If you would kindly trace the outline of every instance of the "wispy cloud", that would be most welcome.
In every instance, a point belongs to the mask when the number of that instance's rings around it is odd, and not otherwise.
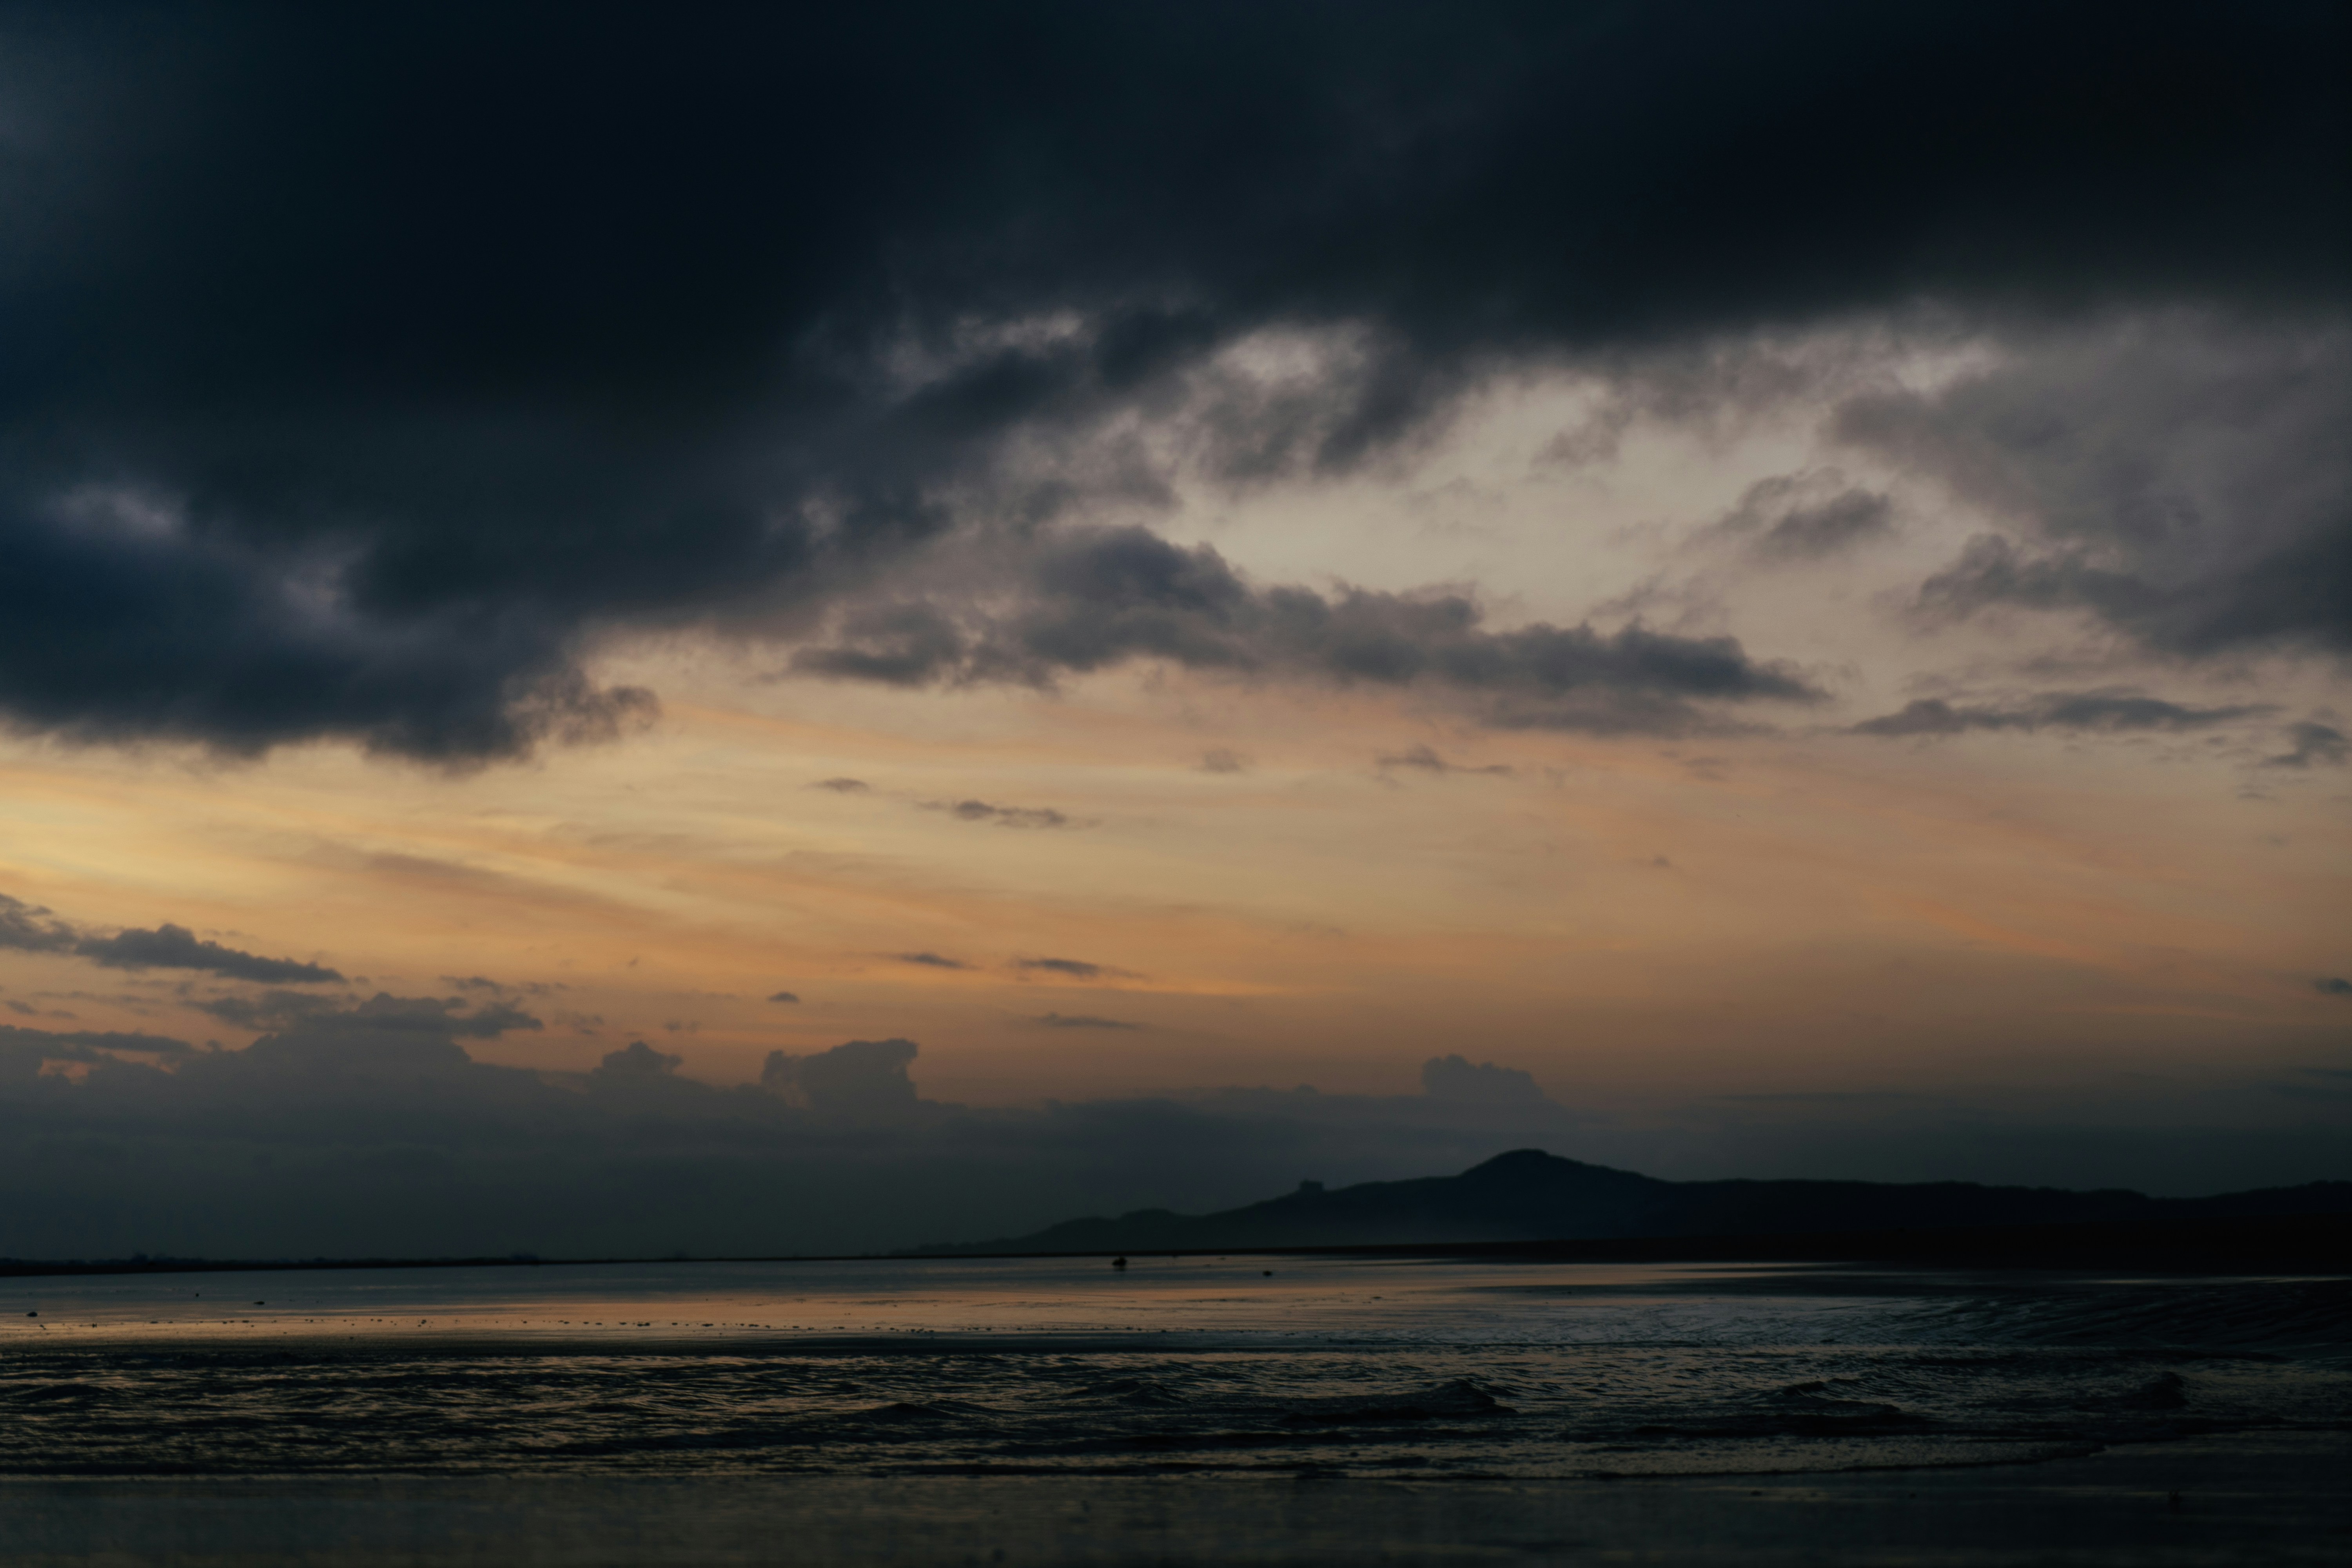
[[[2049,692],[2003,704],[1958,705],[1938,699],[1915,700],[1900,710],[1853,725],[1854,733],[1885,737],[1937,737],[1973,731],[2060,730],[2116,733],[2137,731],[2175,732],[2200,730],[2262,718],[2276,710],[2269,704],[2242,704],[2202,708],[2126,692]]]

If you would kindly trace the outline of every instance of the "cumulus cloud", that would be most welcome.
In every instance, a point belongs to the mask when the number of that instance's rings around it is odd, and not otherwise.
[[[2177,732],[2202,730],[2263,717],[2275,710],[2263,703],[2200,708],[2134,694],[2115,692],[2042,693],[2008,704],[1957,705],[1940,699],[1915,700],[1899,710],[1857,723],[1853,732],[1886,737],[1947,736],[1974,731],[2037,731],[2044,729],[2116,733],[2136,731]]]
[[[764,1060],[760,1081],[764,1089],[797,1099],[816,1113],[863,1120],[902,1116],[916,1110],[919,1098],[908,1069],[920,1052],[915,1042],[901,1037],[879,1041],[854,1040],[820,1053],[798,1057],[772,1050]]]
[[[683,1063],[683,1056],[659,1051],[640,1040],[604,1056],[592,1076],[605,1080],[631,1080],[664,1077],[675,1073]]]
[[[1435,1100],[1460,1102],[1540,1102],[1548,1099],[1531,1075],[1523,1070],[1498,1066],[1491,1062],[1472,1063],[1457,1052],[1430,1058],[1422,1068],[1421,1077],[1424,1093]]]
[[[794,637],[928,543],[961,531],[1015,541],[1103,505],[1163,505],[1179,460],[1230,485],[1345,472],[1414,437],[1488,377],[1571,357],[1932,301],[1965,313],[2186,301],[2310,312],[2343,303],[2339,171],[2338,21],[2326,7],[2143,7],[2133,24],[1993,5],[1630,12],[1599,29],[1578,9],[1487,0],[1466,5],[1234,7],[916,7],[577,16],[551,30],[541,7],[140,10],[37,7],[0,68],[13,115],[1,306],[18,323],[0,397],[0,714],[16,726],[88,740],[173,738],[240,752],[322,737],[457,764],[621,732],[655,712],[651,693],[599,683],[593,661],[609,637],[682,627]],[[1087,618],[1053,585],[995,638],[919,605],[875,610],[814,650],[807,668],[872,680],[1050,675],[1144,656],[1281,675],[1464,686],[1500,721],[1656,729],[1689,703],[1797,693],[1737,647],[1582,627],[1493,631],[1437,601],[1262,587],[1209,615],[1137,605]],[[2182,552],[2105,527],[2095,543],[2046,508],[2010,573],[1965,570],[1929,597],[1954,609],[2023,595],[2086,605],[2165,647],[2341,637],[2312,493],[2275,494],[2276,529],[2256,519],[2248,463],[2188,458],[2263,534],[2201,584]],[[2035,411],[2072,419],[2059,382],[1986,391],[1855,425],[1955,473],[2073,466],[2097,440],[2028,438]],[[2234,407],[2259,412],[2271,369],[2219,366]],[[2246,418],[2255,444],[2300,441],[2310,421]],[[1850,518],[1788,535],[1805,549],[1856,531]]]

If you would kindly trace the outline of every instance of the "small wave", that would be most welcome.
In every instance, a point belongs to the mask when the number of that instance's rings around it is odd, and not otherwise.
[[[100,1391],[83,1383],[59,1383],[5,1390],[5,1397],[13,1401],[26,1404],[54,1405],[70,1403],[92,1403],[101,1396]]]

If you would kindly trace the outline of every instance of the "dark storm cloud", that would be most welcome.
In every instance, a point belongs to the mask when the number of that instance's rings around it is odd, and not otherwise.
[[[2352,981],[2340,977],[2328,977],[2314,981],[2315,989],[2324,994],[2345,996],[2352,996]]]
[[[974,799],[968,799],[958,802],[922,802],[922,809],[942,812],[961,821],[991,824],[1001,826],[1019,828],[1058,828],[1072,826],[1071,820],[1064,813],[1049,808],[998,805]]]
[[[1754,659],[1731,637],[1684,637],[1631,626],[1612,633],[1541,624],[1508,630],[1490,630],[1479,604],[1459,594],[1404,595],[1347,588],[1328,595],[1300,587],[1252,585],[1211,546],[1180,547],[1139,528],[1072,530],[1036,549],[1001,592],[950,608],[929,602],[862,610],[846,616],[836,644],[801,649],[793,665],[806,674],[914,685],[1003,680],[1049,687],[1057,678],[1143,658],[1238,677],[1268,676],[1423,690],[1469,706],[1483,721],[1504,727],[1670,732],[1704,728],[1716,720],[1707,704],[1763,700],[1807,702],[1822,694],[1791,668]]]
[[[1175,410],[1190,460],[1227,481],[1345,469],[1417,430],[1490,371],[1557,356],[1935,300],[1955,309],[2053,313],[2176,301],[2302,310],[2343,300],[2341,11],[2326,6],[1751,5],[900,5],[856,8],[15,5],[0,84],[11,110],[1,183],[0,711],[19,726],[80,738],[177,738],[240,752],[320,736],[458,763],[620,731],[653,711],[648,693],[596,687],[581,662],[609,635],[700,626],[790,635],[845,586],[869,587],[910,546],[961,528],[1025,533],[1100,500],[1164,497],[1166,466],[1115,426]],[[1162,610],[1099,626],[1058,599],[1012,650],[1046,674],[1141,656],[1373,680],[1468,680],[1507,721],[1560,721],[1549,671],[1574,666],[1589,719],[1653,728],[1694,698],[1771,695],[1737,648],[1583,629],[1484,633],[1433,602],[1263,592],[1236,610],[1256,633]],[[2211,647],[2282,628],[2322,637],[2341,556],[2288,541],[2208,587],[2083,554],[2064,537],[1998,573],[1971,569],[1938,592],[1952,607],[2035,595],[2096,605],[2168,646]],[[913,609],[856,626],[819,661],[829,673],[905,682],[970,673],[968,629]],[[1322,344],[1319,372],[1299,379],[1254,370],[1234,345],[1271,333]],[[1696,692],[1660,662],[1747,677]],[[1600,700],[1621,666],[1637,677],[1625,703]]]
[[[1946,736],[1974,731],[2037,731],[2044,729],[2115,733],[2136,731],[2178,732],[2199,730],[2263,717],[2275,710],[2262,704],[2199,708],[2129,693],[2044,693],[2007,705],[1956,705],[1939,699],[1915,700],[1899,710],[1853,725],[1855,733],[1892,737]]]
[[[772,1004],[798,1004],[801,999],[797,994],[788,991],[780,991],[769,995],[766,1000]]]
[[[2352,739],[2336,727],[2315,721],[2304,721],[2287,726],[2288,751],[2264,759],[2264,767],[2306,769],[2315,765],[2342,766],[2352,758]]]
[[[357,738],[373,750],[449,760],[520,752],[539,741],[604,739],[655,712],[654,698],[639,689],[594,689],[568,662],[576,634],[530,609],[474,605],[374,611],[341,595],[331,607],[318,603],[317,563],[263,546],[228,546],[196,537],[196,523],[147,526],[132,517],[142,504],[131,496],[80,496],[71,507],[49,499],[0,494],[0,547],[11,569],[0,576],[0,707],[20,726],[95,742],[161,736],[246,754],[326,733]]]

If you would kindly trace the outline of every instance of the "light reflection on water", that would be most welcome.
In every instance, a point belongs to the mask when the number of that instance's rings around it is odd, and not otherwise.
[[[1765,1324],[1756,1303],[1759,1289],[1808,1315],[1852,1311],[1865,1302],[1818,1294],[1812,1270],[1778,1266],[1539,1265],[1283,1258],[1211,1260],[1138,1258],[1118,1270],[1097,1259],[876,1260],[778,1263],[678,1262],[26,1279],[0,1286],[38,1319],[0,1318],[0,1346],[50,1333],[149,1339],[148,1329],[212,1337],[278,1336],[414,1329],[512,1333],[600,1330],[625,1341],[644,1328],[727,1332],[1086,1334],[1149,1332],[1283,1337],[1339,1335],[1454,1341],[1622,1334],[1629,1330],[1751,1335]]]

